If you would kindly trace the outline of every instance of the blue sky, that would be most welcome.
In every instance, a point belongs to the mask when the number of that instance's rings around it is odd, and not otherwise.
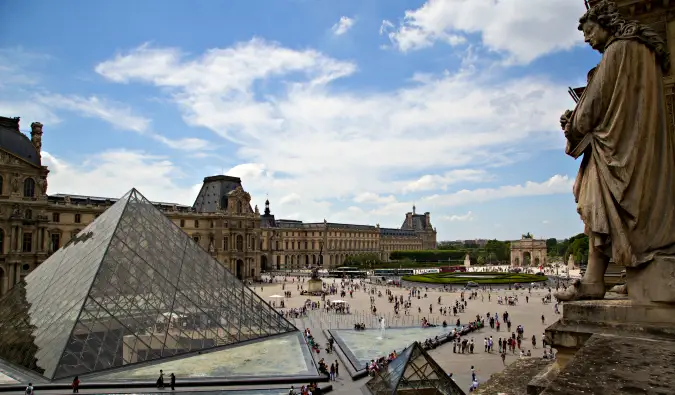
[[[281,218],[399,226],[414,202],[419,212],[430,211],[441,240],[481,238],[515,239],[527,231],[541,237],[568,237],[582,230],[570,189],[579,164],[564,154],[564,140],[558,124],[560,113],[573,106],[566,87],[582,85],[587,72],[600,58],[584,45],[576,20],[584,11],[583,0],[367,0],[131,1],[7,1],[0,3],[0,115],[21,117],[24,131],[33,120],[44,123],[43,162],[50,167],[50,193],[72,193],[116,197],[135,186],[150,199],[192,204],[203,177],[222,173],[239,176],[259,207],[269,195],[273,212]]]

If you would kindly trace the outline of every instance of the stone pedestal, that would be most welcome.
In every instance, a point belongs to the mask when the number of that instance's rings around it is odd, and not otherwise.
[[[310,293],[319,293],[323,292],[323,283],[321,279],[310,279],[308,282],[308,286],[307,291]]]
[[[656,257],[653,261],[643,267],[631,268],[626,268],[626,282],[629,296],[634,302],[642,304],[655,303],[675,303],[675,257]]]
[[[663,380],[656,384],[651,378],[656,376],[649,374],[649,368],[657,355],[666,362],[658,363],[658,377],[674,373],[673,362],[675,347],[675,304],[641,304],[629,298],[608,294],[609,300],[566,302],[563,307],[563,317],[546,329],[547,343],[557,351],[555,369],[550,369],[546,380],[528,384],[528,393],[533,394],[623,394],[646,393],[642,389],[656,386],[665,391],[656,393],[675,393],[675,380]],[[637,377],[635,372],[644,372],[643,376]]]

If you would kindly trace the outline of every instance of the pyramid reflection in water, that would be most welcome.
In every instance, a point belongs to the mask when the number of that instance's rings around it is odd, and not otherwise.
[[[56,379],[118,367],[295,331],[295,327],[267,304],[167,218],[136,190],[133,189],[37,268],[0,300],[0,358],[39,373],[49,379]]]
[[[425,395],[465,395],[459,387],[444,371],[423,348],[419,342],[414,342],[393,360],[388,365],[385,369],[375,375],[371,380],[366,383],[366,388],[374,395],[408,394]]]

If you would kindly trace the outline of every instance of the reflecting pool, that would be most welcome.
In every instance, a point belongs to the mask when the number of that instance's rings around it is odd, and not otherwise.
[[[161,363],[157,363],[115,372],[95,377],[96,381],[138,379],[156,379],[161,369],[165,372],[165,381],[172,372],[180,379],[189,378],[255,377],[278,376],[317,375],[310,352],[302,337],[302,333],[297,332],[285,335],[277,336],[268,340],[262,340],[239,346],[232,347],[217,351],[203,352],[199,355],[176,359]]]
[[[425,328],[419,327],[395,328],[387,328],[382,338],[380,329],[352,330],[354,329],[337,329],[329,331],[335,339],[343,352],[357,369],[363,369],[367,363],[374,359],[385,356],[394,351],[399,353],[415,341],[420,341],[450,333],[455,326],[438,326]]]

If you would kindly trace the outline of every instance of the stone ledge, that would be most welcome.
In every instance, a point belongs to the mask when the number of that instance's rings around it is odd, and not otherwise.
[[[675,326],[667,325],[641,325],[637,323],[630,324],[615,322],[596,323],[560,320],[550,326],[545,330],[547,341],[555,348],[565,348],[580,349],[593,334],[600,334],[631,337],[637,337],[658,340],[675,341]]]
[[[528,385],[531,380],[552,365],[552,361],[546,360],[539,358],[530,357],[528,358],[520,358],[508,365],[502,372],[493,374],[488,381],[480,385],[478,389],[474,394],[479,395],[495,395],[499,394],[514,395],[523,395],[528,394]]]
[[[654,304],[640,305],[626,298],[619,299],[609,299],[585,301],[568,302],[564,303],[563,316],[564,320],[584,322],[603,323],[613,323],[649,325],[675,325],[675,306],[663,304]]]
[[[640,338],[627,338],[616,336],[595,334],[591,337],[582,348],[549,385],[542,395],[602,395],[671,394],[675,393],[675,342]]]

